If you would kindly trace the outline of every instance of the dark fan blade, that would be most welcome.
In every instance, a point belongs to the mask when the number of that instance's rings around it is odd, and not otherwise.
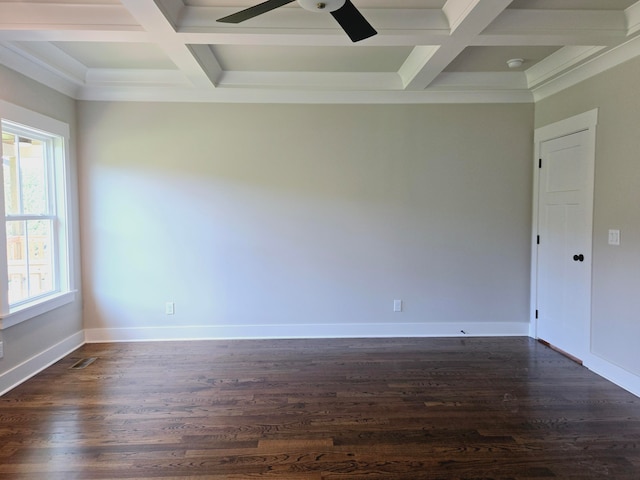
[[[336,20],[354,43],[364,39],[368,38],[377,34],[377,32],[369,23],[353,4],[350,0],[346,0],[345,4],[339,9],[331,13]]]
[[[219,19],[216,21],[226,23],[240,23],[290,3],[296,0],[268,0],[264,2],[236,13]]]

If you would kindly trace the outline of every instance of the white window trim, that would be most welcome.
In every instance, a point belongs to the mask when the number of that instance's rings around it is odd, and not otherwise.
[[[12,312],[0,315],[0,330],[8,328],[35,317],[46,313],[70,303],[74,302],[76,291],[72,290],[67,292],[59,292],[52,295],[48,295],[45,299],[22,304],[14,308]]]
[[[10,327],[53,310],[74,301],[76,292],[75,287],[73,256],[74,248],[71,224],[71,211],[68,192],[70,192],[70,163],[69,154],[70,128],[68,124],[22,107],[0,100],[0,119],[9,121],[56,135],[64,139],[63,164],[63,177],[65,181],[64,188],[67,198],[62,207],[64,211],[62,216],[65,221],[64,227],[67,233],[67,249],[60,253],[60,262],[66,262],[68,269],[66,279],[60,278],[62,290],[31,301],[9,309],[6,291],[2,294],[0,301],[0,330]],[[0,240],[0,283],[1,288],[7,291],[7,277],[6,235],[2,234]],[[0,212],[5,212],[4,195],[0,195]],[[3,176],[0,170],[0,181]]]

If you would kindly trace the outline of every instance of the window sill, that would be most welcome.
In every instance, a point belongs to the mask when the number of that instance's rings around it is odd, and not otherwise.
[[[0,315],[0,331],[40,315],[44,314],[62,306],[71,303],[75,300],[75,295],[76,291],[71,291],[57,294],[35,302],[26,304],[16,308],[11,312]]]

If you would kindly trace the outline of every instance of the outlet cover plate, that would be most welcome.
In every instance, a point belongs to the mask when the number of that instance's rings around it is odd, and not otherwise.
[[[393,305],[393,311],[396,312],[402,312],[402,300],[394,300]]]
[[[620,244],[620,230],[616,229],[609,229],[608,234],[608,244],[610,245],[619,246]]]

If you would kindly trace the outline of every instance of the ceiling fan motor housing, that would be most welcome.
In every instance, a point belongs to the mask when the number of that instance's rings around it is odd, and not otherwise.
[[[337,10],[341,8],[345,4],[346,0],[322,0],[324,1],[316,0],[297,0],[301,7],[309,11],[318,12],[332,12]]]

